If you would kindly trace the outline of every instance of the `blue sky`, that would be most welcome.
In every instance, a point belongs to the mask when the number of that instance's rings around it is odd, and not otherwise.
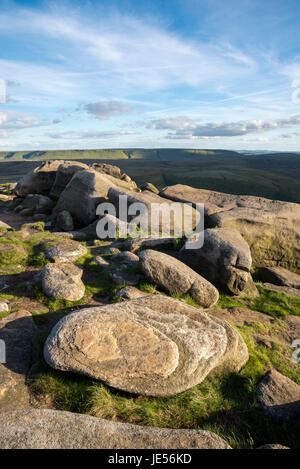
[[[300,0],[144,0],[74,1],[70,2],[14,1],[1,0],[0,21],[0,150],[86,148],[149,147],[259,149],[300,151]]]

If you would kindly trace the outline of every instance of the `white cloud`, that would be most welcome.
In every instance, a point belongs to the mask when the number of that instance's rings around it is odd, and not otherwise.
[[[200,123],[193,119],[186,117],[174,117],[156,120],[145,123],[146,127],[158,130],[169,130],[168,138],[185,139],[201,137],[227,137],[240,136],[248,134],[290,127],[296,127],[300,126],[300,114],[289,118],[285,118],[274,120],[248,120],[233,122],[218,122]]]
[[[131,111],[132,108],[121,103],[113,101],[98,101],[100,102],[89,103],[82,106],[80,108],[84,109],[87,113],[96,118],[101,120],[105,120],[111,117],[123,114]]]
[[[27,113],[23,113],[11,110],[7,111],[0,111],[0,136],[6,137],[12,132],[25,129],[37,127],[47,126],[58,123],[57,121],[52,121],[52,122],[44,120],[42,122],[35,117]]]
[[[106,130],[108,131],[68,131],[50,134],[49,133],[49,137],[56,139],[60,139],[69,140],[78,139],[82,140],[89,139],[87,140],[94,139],[103,139],[122,136],[133,135],[137,132],[131,131]]]

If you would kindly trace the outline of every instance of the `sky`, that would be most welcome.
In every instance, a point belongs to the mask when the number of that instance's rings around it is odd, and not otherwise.
[[[61,149],[124,148],[215,148],[247,150],[300,151],[300,0],[138,0],[25,1],[1,1],[0,16],[0,151]]]

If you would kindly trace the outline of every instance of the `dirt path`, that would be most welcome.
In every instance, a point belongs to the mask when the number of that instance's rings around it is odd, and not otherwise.
[[[26,223],[29,223],[33,221],[31,217],[24,217],[8,209],[10,202],[4,202],[0,201],[0,229],[2,225],[3,226],[7,225],[12,228],[19,230],[22,225]]]

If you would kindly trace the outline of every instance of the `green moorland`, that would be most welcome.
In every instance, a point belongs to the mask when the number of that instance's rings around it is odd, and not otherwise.
[[[256,400],[257,385],[268,368],[273,365],[282,373],[300,384],[299,364],[292,362],[290,344],[285,338],[289,328],[286,318],[291,314],[300,316],[300,299],[277,292],[270,292],[257,282],[261,297],[254,299],[240,299],[221,294],[218,306],[223,309],[237,306],[254,310],[267,314],[271,321],[264,323],[257,321],[246,321],[242,324],[234,325],[244,338],[249,348],[250,358],[240,373],[210,376],[197,386],[173,397],[159,398],[137,396],[116,390],[98,381],[74,374],[61,372],[51,369],[43,360],[42,351],[45,340],[55,321],[82,305],[95,305],[105,297],[111,301],[117,301],[116,291],[123,286],[113,287],[108,276],[109,272],[95,263],[93,250],[88,241],[84,243],[88,248],[88,254],[76,262],[84,269],[83,277],[86,287],[85,297],[79,302],[74,303],[48,298],[44,295],[38,281],[31,284],[26,276],[37,272],[47,262],[43,255],[44,249],[61,238],[43,231],[43,224],[35,224],[34,232],[29,236],[24,236],[24,232],[31,227],[25,227],[19,232],[3,230],[0,237],[0,247],[6,245],[14,246],[15,250],[1,261],[1,274],[12,280],[10,287],[0,291],[0,298],[9,300],[11,312],[26,308],[31,311],[38,330],[35,339],[39,362],[34,368],[28,382],[36,406],[83,413],[117,421],[162,427],[204,429],[211,430],[223,437],[233,448],[253,448],[266,443],[279,443],[292,448],[299,448],[300,429],[286,425],[277,425],[267,419]],[[150,294],[156,291],[155,286],[141,281],[140,288]],[[268,338],[269,346],[256,340],[257,335]],[[195,307],[199,306],[189,297],[180,298]],[[99,240],[97,247],[102,246]]]
[[[219,150],[180,150],[176,149],[146,150],[142,149],[126,150],[79,150],[23,153],[25,152],[0,152],[0,182],[14,182],[35,167],[39,165],[41,161],[52,158],[63,159],[75,159],[89,164],[100,159],[101,161],[117,165],[139,184],[149,180],[159,188],[175,184],[185,184],[200,188],[244,195],[255,195],[275,199],[300,203],[300,154],[279,154],[245,155],[234,152]]]

